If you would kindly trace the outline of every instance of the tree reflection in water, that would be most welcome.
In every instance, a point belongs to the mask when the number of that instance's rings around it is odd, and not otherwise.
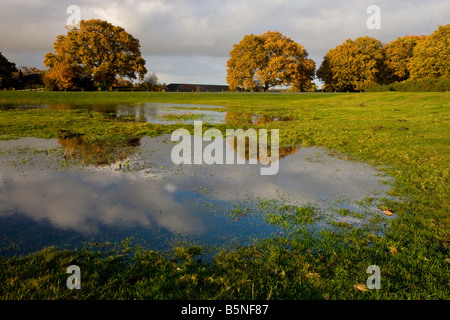
[[[73,133],[66,131],[60,130],[58,141],[61,146],[65,148],[63,156],[66,159],[81,159],[85,164],[104,165],[111,164],[124,159],[134,151],[136,147],[140,145],[140,138],[132,137],[93,137],[89,138],[81,134]]]

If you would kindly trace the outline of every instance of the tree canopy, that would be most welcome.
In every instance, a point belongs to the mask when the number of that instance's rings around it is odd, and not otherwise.
[[[107,88],[113,84],[118,76],[132,80],[139,78],[140,82],[147,72],[145,65],[145,61],[141,56],[139,41],[120,27],[101,20],[82,20],[78,27],[69,26],[67,35],[59,35],[54,45],[55,54],[50,52],[45,55],[44,65],[50,69],[46,75],[47,81],[53,81],[59,89],[65,89],[77,85],[81,85],[92,82],[99,87]]]
[[[249,88],[253,90],[260,86],[266,91],[271,87],[282,85],[289,85],[294,86],[302,91],[307,89],[311,86],[315,71],[315,64],[313,60],[307,58],[308,54],[303,46],[278,32],[273,32],[269,31],[261,35],[247,35],[237,44],[233,45],[233,49],[230,52],[230,58],[227,63],[227,81],[231,90],[236,90],[237,87]]]
[[[423,41],[420,41],[414,49],[414,53],[408,63],[408,67],[411,79],[446,78],[450,78],[450,23],[444,26],[441,26]]]
[[[367,37],[361,37],[354,40],[349,39],[335,48],[328,51],[317,73],[318,78],[325,82],[325,90],[329,91],[364,90],[377,84],[386,84],[403,81],[409,79],[413,80],[450,78],[450,25],[440,26],[435,32],[428,36],[408,36],[400,37],[386,45],[373,38]]]
[[[384,66],[383,64],[385,56],[382,43],[375,39],[367,36],[357,38],[354,40],[348,39],[342,44],[327,52],[321,65],[317,72],[317,76],[325,82],[325,87],[327,91],[342,91],[346,90],[355,91],[364,90],[371,86],[382,82],[384,77]]]
[[[6,86],[8,85],[12,75],[12,72],[16,72],[17,70],[15,64],[11,62],[6,59],[0,51],[0,87]]]
[[[386,53],[386,57],[385,61],[388,74],[388,82],[394,82],[406,80],[410,77],[410,74],[408,66],[409,61],[413,57],[414,49],[419,42],[425,40],[427,36],[423,36],[407,35],[409,36],[399,37],[395,40],[391,42],[385,47]]]

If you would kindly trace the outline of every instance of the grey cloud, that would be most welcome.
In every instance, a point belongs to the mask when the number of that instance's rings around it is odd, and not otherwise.
[[[74,4],[80,6],[82,19],[100,18],[121,26],[140,40],[143,55],[148,57],[149,69],[162,72],[160,77],[172,77],[176,79],[189,79],[193,77],[201,82],[224,83],[226,72],[225,62],[233,44],[239,42],[245,34],[260,34],[268,30],[276,30],[303,44],[318,66],[327,51],[349,38],[367,35],[375,37],[381,41],[388,42],[406,34],[429,34],[435,30],[439,24],[447,24],[450,11],[450,5],[447,0],[421,1],[394,1],[380,0],[376,2],[350,0],[337,2],[329,0],[309,2],[289,0],[230,0],[226,1],[188,0],[122,0],[108,1],[98,0],[62,1],[40,0],[28,1],[22,0],[8,1],[0,3],[0,51],[4,52],[9,59],[20,65],[43,60],[42,56],[38,59],[33,56],[50,51],[57,35],[65,32],[65,23],[68,16],[66,10],[69,5]],[[381,8],[382,30],[370,30],[366,29],[367,7],[372,4],[377,4]],[[162,60],[165,65],[169,61],[181,67],[174,73],[165,71],[163,66],[158,66],[157,62]],[[195,63],[199,68],[193,71],[189,64],[182,61],[194,61],[194,56],[199,57]],[[218,65],[211,63],[201,64],[203,57],[208,57]]]

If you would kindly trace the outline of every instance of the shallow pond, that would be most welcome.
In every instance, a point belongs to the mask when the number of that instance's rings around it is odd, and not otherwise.
[[[225,106],[186,104],[158,103],[140,103],[88,104],[15,104],[0,103],[0,110],[7,110],[14,109],[21,110],[43,108],[57,110],[64,110],[85,109],[106,114],[110,117],[118,120],[129,121],[138,121],[156,124],[165,124],[167,125],[179,123],[186,124],[191,124],[196,120],[211,124],[237,124],[241,125],[252,124],[262,124],[275,121],[288,121],[295,120],[291,117],[282,115],[270,116],[251,113],[243,113],[229,112]]]
[[[26,109],[47,108],[49,109],[60,110],[84,109],[104,113],[111,117],[121,120],[128,120],[141,121],[158,124],[171,124],[180,123],[189,124],[196,120],[200,120],[206,123],[215,124],[225,122],[225,112],[212,111],[207,109],[221,109],[226,107],[220,106],[185,104],[155,103],[137,103],[91,104],[43,104],[39,105],[33,104],[29,105],[25,104],[0,104],[0,110],[17,109],[21,110]]]
[[[65,148],[58,139],[25,138],[0,142],[0,236],[4,242],[1,254],[25,253],[53,245],[70,248],[79,247],[85,242],[117,242],[129,237],[149,248],[163,250],[180,241],[214,245],[244,245],[254,240],[277,235],[288,235],[287,227],[274,222],[279,215],[297,216],[303,212],[297,208],[314,207],[318,214],[301,227],[314,225],[325,228],[332,222],[342,222],[356,226],[364,223],[368,217],[383,216],[375,200],[386,196],[388,177],[381,177],[373,167],[354,161],[348,161],[321,148],[280,148],[279,173],[271,176],[260,176],[260,164],[246,164],[176,165],[171,161],[171,151],[175,144],[170,141],[170,134],[156,138],[144,137],[135,142],[133,151],[125,158],[106,166],[86,165],[79,161],[62,157]],[[234,150],[234,145],[224,140],[223,147]],[[14,250],[14,243],[21,251]],[[296,221],[303,221],[301,215]]]

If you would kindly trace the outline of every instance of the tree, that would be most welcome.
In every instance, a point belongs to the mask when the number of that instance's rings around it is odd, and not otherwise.
[[[133,83],[125,78],[119,77],[117,78],[116,78],[112,86],[114,87],[125,88],[131,88],[133,87]]]
[[[227,75],[226,79],[231,90],[235,90],[239,86],[246,88],[255,89],[257,85],[257,72],[262,69],[264,64],[266,64],[263,46],[263,42],[261,38],[252,34],[244,36],[244,37],[239,44],[233,45],[233,49],[230,53],[230,58],[227,63]]]
[[[99,87],[106,88],[110,87],[118,76],[134,80],[138,78],[141,82],[146,72],[145,61],[141,56],[139,41],[122,28],[101,20],[81,20],[79,27],[69,26],[67,35],[59,35],[54,45],[55,53],[46,53],[44,63],[52,76],[56,77],[61,85],[69,86],[92,81]],[[58,85],[60,89],[64,88]]]
[[[386,54],[386,58],[385,62],[387,70],[387,82],[395,82],[407,80],[409,76],[408,64],[413,55],[414,49],[419,42],[424,40],[427,38],[424,36],[407,35],[409,36],[399,37],[395,40],[389,43],[385,48]]]
[[[374,85],[383,83],[385,78],[384,62],[385,56],[382,42],[367,36],[357,38],[354,40],[348,39],[342,44],[327,52],[321,65],[317,72],[318,77],[325,82],[325,89],[328,91],[357,91],[364,90]]]
[[[74,68],[68,63],[63,61],[55,64],[47,71],[43,74],[43,80],[45,87],[49,90],[55,90],[57,87],[59,90],[68,89],[74,86],[75,82],[76,73]]]
[[[291,85],[296,87],[303,91],[307,89],[311,86],[315,71],[315,65],[313,60],[307,58],[308,54],[304,47],[278,32],[273,32],[269,31],[259,36],[252,35],[247,35],[237,44],[233,45],[233,49],[230,52],[230,58],[227,63],[227,81],[231,90],[235,90],[239,86],[254,90],[260,84],[266,92],[271,87],[282,85]]]
[[[153,72],[145,76],[144,80],[142,84],[145,89],[155,91],[159,83],[157,75]]]
[[[331,49],[324,57],[323,61],[316,73],[317,77],[321,80],[324,81],[322,88],[324,91],[328,91],[331,92],[337,90],[337,79],[333,76],[333,72],[331,66]]]
[[[441,26],[424,40],[419,42],[414,49],[413,54],[407,65],[411,79],[446,78],[450,78],[450,23],[444,26]]]
[[[13,71],[14,72],[18,72],[14,63],[10,62],[5,58],[1,52],[0,53],[0,87],[6,87],[10,85]]]

